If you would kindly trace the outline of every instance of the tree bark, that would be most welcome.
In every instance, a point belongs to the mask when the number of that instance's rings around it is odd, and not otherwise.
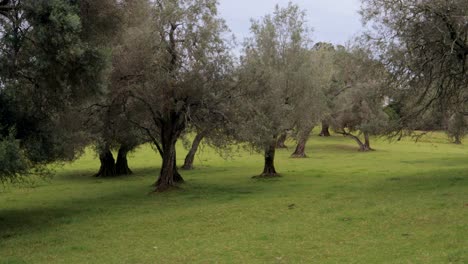
[[[129,167],[128,164],[127,155],[129,151],[129,149],[127,146],[123,145],[121,145],[119,149],[116,163],[115,168],[116,166],[116,174],[119,175],[130,175],[133,173]]]
[[[365,141],[365,151],[373,150],[372,149],[370,143],[370,137],[368,133],[364,133]]]
[[[193,166],[195,155],[201,142],[205,136],[205,132],[201,132],[197,134],[192,144],[191,148],[185,158],[184,164],[182,167],[182,169],[187,170],[192,170],[193,168]]]
[[[356,136],[351,134],[347,134],[347,136],[353,138],[355,140],[359,147],[359,151],[362,152],[366,152],[371,150],[370,147],[367,146],[365,142],[364,144],[359,138],[359,137]]]
[[[118,174],[116,174],[116,170],[115,161],[112,153],[109,148],[104,149],[99,155],[101,165],[99,170],[95,177],[114,177]]]
[[[313,128],[309,128],[300,132],[298,140],[298,144],[297,144],[295,152],[293,153],[291,157],[294,158],[306,158],[307,156],[305,152],[307,142],[309,139],[310,133],[312,132]]]
[[[162,157],[162,166],[160,171],[160,175],[156,183],[156,191],[164,191],[172,187],[176,186],[176,178],[178,174],[175,161],[176,157],[175,156],[175,143],[168,142],[162,145],[166,145],[163,149],[164,151]]]
[[[156,183],[156,191],[161,192],[165,191],[171,188],[184,181],[182,177],[178,172],[176,162],[176,143],[180,134],[183,130],[177,125],[178,121],[176,117],[174,117],[168,122],[163,123],[161,129],[161,141],[162,147],[161,151],[162,161],[162,165],[159,177]]]
[[[329,123],[325,120],[323,120],[322,123],[322,128],[320,133],[319,136],[324,137],[330,137],[331,135],[329,131]]]
[[[281,148],[279,149],[283,148],[283,149],[288,147],[285,144],[285,143],[287,139],[287,132],[285,132],[281,134],[278,139],[276,144],[276,148]]]
[[[179,172],[178,169],[177,165],[176,152],[174,152],[174,182],[177,183],[183,183],[185,182],[183,178]]]
[[[343,129],[342,131],[336,132],[338,133],[343,135],[343,136],[351,138],[355,140],[359,147],[359,151],[364,152],[372,151],[370,144],[369,134],[368,133],[364,133],[365,141],[364,143],[361,141],[359,137],[352,134]]]
[[[261,177],[275,177],[279,175],[276,171],[274,163],[276,148],[276,140],[266,147],[264,157],[264,169],[262,175],[261,173]]]

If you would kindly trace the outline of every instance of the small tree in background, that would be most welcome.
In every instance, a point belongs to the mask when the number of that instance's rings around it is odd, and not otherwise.
[[[276,7],[274,13],[266,16],[258,21],[252,21],[251,31],[252,37],[246,40],[244,46],[244,54],[241,61],[241,85],[246,95],[245,104],[242,108],[245,118],[241,124],[240,135],[256,149],[264,151],[264,168],[261,177],[273,177],[278,175],[274,164],[276,148],[279,136],[294,125],[290,117],[294,110],[294,101],[292,97],[303,82],[295,75],[307,59],[307,52],[310,42],[310,29],[306,27],[305,14],[297,5],[290,4],[284,8]]]
[[[111,50],[111,60],[112,66],[109,71],[107,86],[104,95],[97,100],[87,111],[88,118],[86,125],[89,131],[91,132],[100,161],[100,168],[98,172],[95,176],[100,177],[112,177],[133,174],[128,165],[127,154],[146,141],[142,139],[141,133],[127,118],[125,105],[128,99],[127,86],[127,81],[133,77],[128,75],[128,67],[137,65],[135,64],[128,64],[131,59],[135,59],[121,53],[120,46],[127,41],[129,37],[127,34],[131,29],[144,24],[148,19],[149,12],[142,11],[148,6],[146,1],[124,1],[106,0],[104,1],[82,1],[81,8],[90,14],[97,13],[102,15],[97,20],[105,20],[106,15],[113,16],[109,20],[113,22],[112,26],[103,22],[98,24],[103,28],[113,28],[114,30],[111,36],[101,35],[95,37],[103,42],[103,44]],[[117,151],[117,158],[115,159],[112,151]]]
[[[277,140],[276,147],[276,148],[280,149],[284,149],[287,148],[286,142],[288,137],[288,130],[282,132],[279,136]]]
[[[447,126],[447,130],[446,132],[449,138],[456,144],[462,144],[462,140],[466,135],[468,132],[468,125],[467,118],[464,114],[460,113],[455,113],[449,118]]]
[[[316,44],[314,48],[309,53],[306,62],[294,73],[297,86],[293,96],[291,96],[291,101],[295,109],[290,117],[295,122],[295,137],[297,140],[297,145],[292,157],[295,158],[303,158],[307,156],[305,152],[306,144],[314,127],[323,119],[328,110],[327,105],[326,93],[330,88],[334,74],[334,50],[332,46]]]
[[[332,121],[334,130],[339,134],[354,139],[359,146],[359,151],[368,151],[372,150],[370,143],[370,136],[382,134],[388,123],[388,116],[384,110],[384,97],[381,89],[385,88],[387,71],[382,64],[372,58],[370,54],[367,50],[360,48],[354,48],[348,51],[342,50],[339,54],[340,57],[337,64],[341,69],[342,85],[348,88],[336,98],[336,107],[332,115]],[[359,137],[362,133],[364,140]],[[344,75],[343,71],[348,71]]]
[[[185,170],[190,170],[194,169],[194,164],[195,156],[197,152],[202,141],[205,137],[208,132],[207,130],[197,133],[191,144],[188,152],[184,160],[184,163],[181,168]]]

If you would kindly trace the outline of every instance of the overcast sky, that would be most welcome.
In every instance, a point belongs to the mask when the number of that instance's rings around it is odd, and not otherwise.
[[[307,17],[310,26],[314,29],[313,38],[314,42],[322,41],[337,44],[344,44],[348,40],[361,31],[362,27],[360,17],[357,12],[360,6],[359,0],[292,0],[292,2],[297,4],[303,9],[307,10]],[[282,6],[287,6],[289,0],[220,0],[220,13],[227,23],[239,42],[241,42],[245,36],[249,36],[250,19],[253,18],[257,19],[272,12],[276,3]]]

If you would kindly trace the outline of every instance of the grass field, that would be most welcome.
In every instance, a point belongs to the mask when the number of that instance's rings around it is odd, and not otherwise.
[[[0,192],[0,263],[468,263],[468,147],[449,144],[441,133],[417,143],[409,140],[391,144],[383,140],[374,141],[375,153],[358,153],[352,140],[340,137],[325,138],[313,137],[308,146],[309,159],[289,159],[293,143],[289,142],[290,149],[278,151],[277,168],[283,177],[270,180],[254,180],[250,177],[262,172],[262,155],[241,152],[233,160],[223,160],[213,151],[205,148],[196,160],[197,170],[182,173],[187,181],[180,190],[162,194],[148,194],[156,177],[160,160],[150,147],[142,147],[131,156],[130,165],[136,174],[130,177],[113,179],[97,179],[90,176],[99,169],[95,156],[90,152],[73,164],[59,169],[54,179],[15,186],[5,186]],[[179,153],[180,163],[186,151],[180,146]]]

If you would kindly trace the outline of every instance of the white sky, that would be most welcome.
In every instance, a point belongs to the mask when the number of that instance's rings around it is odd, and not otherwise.
[[[314,42],[330,42],[334,44],[344,44],[350,39],[362,30],[361,18],[357,12],[360,7],[360,0],[292,0],[290,1],[297,4],[303,9],[307,10],[307,17],[310,26],[314,29],[313,34],[313,38]],[[290,0],[219,0],[220,4],[220,14],[226,21],[232,32],[236,37],[239,43],[243,41],[244,37],[249,36],[250,21],[251,17],[257,19],[265,15],[273,12],[275,5],[286,6]]]

